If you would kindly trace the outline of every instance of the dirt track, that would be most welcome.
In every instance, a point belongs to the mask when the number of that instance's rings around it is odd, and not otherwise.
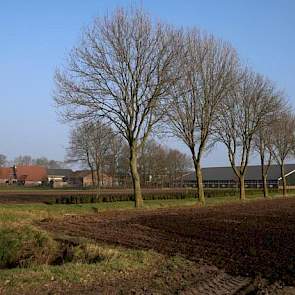
[[[151,249],[167,255],[173,255],[178,254],[197,262],[204,261],[209,264],[214,265],[230,274],[235,276],[254,277],[259,275],[272,281],[280,280],[290,285],[295,285],[295,199],[280,199],[265,201],[258,201],[241,204],[236,204],[206,208],[201,209],[195,208],[179,209],[130,211],[114,212],[107,212],[91,216],[70,216],[57,220],[45,220],[40,223],[41,227],[54,232],[58,232],[76,236],[82,236],[113,244],[117,244],[127,247],[143,249]]]

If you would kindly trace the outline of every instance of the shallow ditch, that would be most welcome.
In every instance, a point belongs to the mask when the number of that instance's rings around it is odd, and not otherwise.
[[[68,239],[56,239],[60,247],[58,254],[51,264],[54,265],[60,265],[71,262],[80,262],[86,264],[92,264],[101,262],[105,259],[100,254],[98,248],[93,244],[80,243],[76,241]],[[89,248],[90,244],[93,248],[92,252]]]
[[[100,247],[94,244],[88,243],[84,241],[78,241],[73,239],[59,238],[54,239],[57,245],[57,248],[54,254],[46,262],[42,263],[37,263],[39,257],[35,257],[28,249],[28,252],[23,254],[20,258],[12,262],[8,262],[4,265],[1,265],[0,269],[26,268],[28,268],[34,265],[43,265],[41,264],[50,265],[61,265],[73,262],[87,264],[93,264],[102,262],[105,258],[100,252]]]

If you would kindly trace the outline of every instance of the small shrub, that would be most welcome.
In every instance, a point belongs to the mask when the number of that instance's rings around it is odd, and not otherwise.
[[[24,225],[26,226],[12,226],[5,225],[0,227],[0,268],[25,267],[35,264],[49,264],[54,258],[58,249],[57,244],[47,233],[32,226]]]

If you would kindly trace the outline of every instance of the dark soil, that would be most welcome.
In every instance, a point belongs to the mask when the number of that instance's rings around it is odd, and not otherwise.
[[[112,211],[89,216],[67,216],[62,219],[44,220],[38,225],[50,231],[75,236],[90,238],[105,243],[116,244],[127,247],[139,249],[151,249],[166,255],[181,255],[190,260],[198,263],[204,261],[210,265],[214,265],[228,273],[235,276],[253,277],[260,276],[271,281],[282,281],[289,285],[295,285],[295,199],[289,198],[280,198],[273,200],[265,200],[205,208],[193,208],[146,210]]]

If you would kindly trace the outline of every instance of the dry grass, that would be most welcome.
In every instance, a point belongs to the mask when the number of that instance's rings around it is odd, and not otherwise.
[[[0,268],[25,267],[29,267],[33,265],[47,264],[51,262],[56,255],[58,249],[57,244],[48,233],[29,225],[6,224],[0,227]]]

